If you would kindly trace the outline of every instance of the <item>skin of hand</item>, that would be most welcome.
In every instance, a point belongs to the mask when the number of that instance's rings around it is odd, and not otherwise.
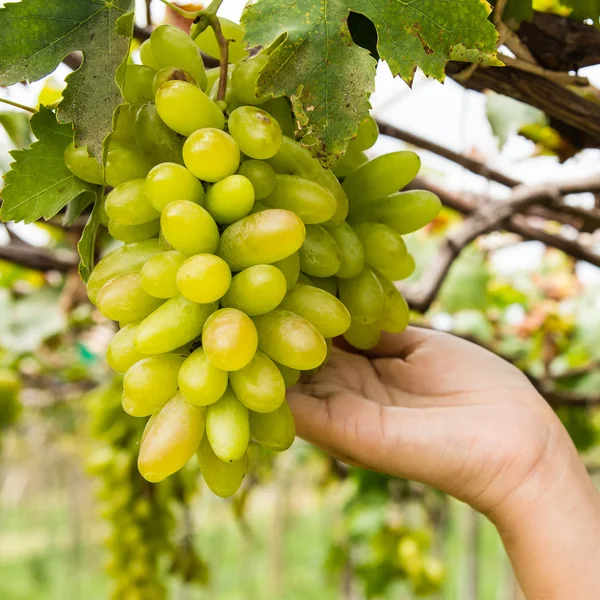
[[[590,589],[573,590],[573,580],[581,575],[570,570],[561,581],[557,564],[568,551],[573,561],[579,556],[578,565],[600,560],[600,501],[567,433],[552,410],[519,370],[483,348],[451,335],[420,328],[410,328],[402,334],[385,334],[376,349],[361,354],[334,347],[329,363],[308,380],[288,391],[288,399],[295,418],[298,434],[344,462],[428,484],[466,502],[489,517],[497,525],[527,598],[600,598],[600,574],[582,584]],[[580,551],[588,538],[585,555]],[[547,574],[547,568],[553,569],[553,577]],[[556,535],[558,546],[551,541]]]

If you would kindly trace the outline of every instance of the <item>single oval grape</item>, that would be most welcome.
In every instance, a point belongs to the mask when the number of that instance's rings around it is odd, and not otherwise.
[[[310,278],[310,285],[314,287],[318,288],[326,292],[335,297],[337,296],[337,281],[336,277],[319,278],[314,276]]]
[[[301,374],[300,370],[291,368],[286,366],[279,363],[274,363],[277,367],[282,375],[286,388],[292,387],[298,383]]]
[[[140,242],[156,236],[159,232],[160,224],[158,219],[137,225],[125,225],[109,220],[108,227],[109,232],[112,237],[120,241],[127,243]]]
[[[390,227],[380,223],[364,222],[354,226],[354,229],[359,238],[364,249],[365,259],[367,264],[372,267],[379,268],[386,268],[391,267],[403,261],[407,253],[406,245],[400,234]]]
[[[65,149],[63,155],[65,164],[71,173],[84,181],[94,184],[99,185],[103,184],[103,180],[102,171],[100,165],[96,159],[88,154],[87,146],[76,147],[72,141]]]
[[[281,128],[283,135],[294,139],[295,133],[294,116],[292,110],[290,101],[287,97],[283,96],[281,97],[271,98],[261,105],[261,107],[277,120]]]
[[[159,70],[161,68],[152,51],[151,44],[149,38],[141,44],[139,52],[140,52],[140,59],[142,64],[155,70]]]
[[[330,234],[322,226],[313,224],[306,227],[306,238],[299,252],[301,270],[308,275],[319,277],[328,277],[337,273],[341,266],[341,253],[336,243]]]
[[[125,68],[123,90],[122,89],[124,101],[130,104],[134,104],[140,101],[145,100],[151,101],[154,97],[152,84],[155,76],[155,70],[147,66],[132,64],[127,64]]]
[[[327,354],[327,346],[323,337],[316,328],[307,320],[292,312],[280,309],[276,309],[268,314],[258,316],[253,319],[258,333],[259,343],[259,349],[271,359],[288,367],[301,370],[308,370],[316,368],[322,364]]]
[[[203,61],[198,48],[189,35],[177,27],[168,24],[157,27],[150,36],[150,44],[153,56],[160,67],[177,67],[191,74],[202,90],[206,88],[207,80]]]
[[[344,179],[369,160],[368,156],[363,152],[353,147],[351,142],[344,155],[338,159],[332,167],[332,171],[338,179]]]
[[[355,277],[361,272],[365,265],[365,254],[363,246],[358,236],[354,230],[348,223],[345,222],[337,226],[328,228],[328,232],[336,243],[340,252],[341,260],[341,265],[336,274],[337,277],[345,279]]]
[[[178,388],[178,373],[184,361],[182,356],[173,353],[147,357],[138,361],[126,371],[123,381],[124,395],[128,397],[132,411],[128,413],[134,416],[147,416],[153,413],[156,409],[174,396]]]
[[[361,151],[367,150],[374,146],[379,136],[379,132],[377,123],[373,117],[370,114],[366,119],[361,122],[358,129],[356,137],[350,142],[354,147]]]
[[[296,214],[307,224],[318,224],[329,220],[334,214],[336,210],[336,200],[329,190],[307,179],[292,175],[280,175],[275,175],[275,185],[273,191],[263,199],[263,203],[272,208],[286,209]]]
[[[408,325],[410,311],[407,302],[395,285],[389,281],[386,277],[376,272],[376,275],[382,287],[384,295],[384,300],[383,309],[379,321],[382,330],[392,333],[399,333],[405,330]]]
[[[197,86],[196,80],[192,76],[192,75],[182,69],[175,67],[165,67],[155,72],[152,84],[153,96],[152,100],[161,86],[168,81],[183,81]]]
[[[284,401],[275,411],[268,413],[263,413],[251,412],[249,416],[251,435],[262,446],[277,452],[282,452],[290,448],[294,441],[296,433],[294,419],[288,404]]]
[[[197,454],[198,463],[205,482],[210,490],[219,497],[227,498],[233,495],[240,487],[244,478],[247,468],[247,456],[246,452],[239,460],[228,462],[222,461],[214,452],[211,447],[206,435],[201,442]]]
[[[133,322],[120,329],[114,336],[108,346],[106,354],[107,361],[110,367],[118,372],[124,373],[133,365],[146,356],[138,351],[134,344],[134,341],[137,330],[138,322]]]
[[[203,205],[205,194],[202,184],[188,169],[181,165],[170,162],[165,162],[154,167],[147,175],[145,186],[146,194],[151,204],[158,212],[162,212],[166,205],[175,200],[184,200]]]
[[[260,73],[266,65],[268,61],[268,55],[260,53],[237,64],[233,70],[230,86],[233,94],[238,99],[244,104],[251,105],[258,105],[263,103],[268,100],[268,96],[256,96],[257,82]]]
[[[338,336],[344,333],[350,325],[351,319],[350,314],[342,302],[329,293],[317,287],[298,284],[286,295],[279,308],[298,314],[314,325],[325,339]]]
[[[380,316],[383,309],[384,297],[382,288],[378,279],[374,273],[369,267],[365,267],[359,275],[350,279],[340,279],[338,285],[339,293],[339,297],[350,313],[352,320],[365,325],[375,322]]]
[[[229,289],[221,301],[224,306],[238,309],[250,316],[263,314],[272,310],[278,306],[286,294],[287,286],[284,274],[277,268],[271,265],[256,265],[242,271],[233,277]]]
[[[105,204],[105,209],[108,217],[116,223],[124,225],[138,225],[158,219],[160,215],[153,207],[150,203],[145,192],[145,179],[136,179],[121,184],[110,192],[106,197]]]
[[[167,299],[176,296],[179,292],[176,282],[177,272],[187,257],[175,250],[163,252],[153,257],[145,263],[141,270],[142,284],[145,291],[153,297]]]
[[[243,161],[238,170],[238,174],[243,176],[250,180],[254,190],[256,200],[261,200],[265,198],[272,192],[275,185],[275,173],[272,167],[267,162],[251,159]]]
[[[179,372],[179,384],[180,390],[186,400],[192,404],[200,406],[206,406],[215,402],[222,396],[226,389],[228,384],[228,376],[227,372],[216,367],[209,361],[203,348],[197,348],[185,361]]]
[[[184,136],[189,136],[197,130],[204,128],[216,128],[220,130],[224,127],[225,119],[223,113],[216,103],[212,100],[197,86],[184,81],[171,80],[163,84],[158,90],[155,97],[156,106],[159,116],[169,128]]]
[[[278,209],[272,209],[252,214],[229,226],[222,234],[218,252],[221,257],[228,263],[233,270],[239,270],[259,264],[269,264],[286,258],[298,250],[304,241],[306,230],[304,224],[300,218],[292,212]]]
[[[182,154],[183,138],[167,126],[159,116],[154,102],[147,102],[139,108],[136,114],[135,125],[135,136],[138,149],[154,164],[168,162],[183,164]]]
[[[416,268],[415,258],[409,253],[407,253],[403,261],[395,265],[379,270],[389,281],[399,281],[410,277],[414,272]]]
[[[94,269],[87,283],[87,291],[89,299],[93,304],[97,304],[97,296],[104,284],[115,277],[122,274],[135,271],[139,271],[148,260],[162,251],[159,241],[155,239],[151,239],[143,242],[126,244],[108,254],[100,260]]]
[[[202,303],[209,303],[218,300],[224,296],[230,285],[232,277],[227,263],[217,256],[210,254],[199,254],[187,259],[178,270],[176,280],[177,286],[182,295],[195,302]]]
[[[109,149],[118,147],[122,148],[135,147],[135,136],[134,132],[135,116],[138,107],[126,104],[120,104],[116,110],[116,123],[109,139]]]
[[[184,200],[177,200],[169,203],[163,210],[160,218],[162,234],[173,248],[188,256],[203,253],[214,253],[219,245],[219,233],[216,223],[207,211],[200,206],[192,202]]]
[[[286,280],[287,291],[291,290],[296,284],[300,275],[300,260],[298,251],[293,253],[293,254],[281,260],[272,263],[272,266],[276,267],[283,273]]]
[[[225,308],[215,312],[207,319],[202,331],[202,342],[204,350],[211,363],[223,371],[236,371],[247,365],[252,359],[256,351],[258,342],[256,329],[251,319],[241,311],[231,308]]]
[[[229,374],[230,383],[238,399],[250,410],[261,413],[275,411],[285,399],[285,383],[282,375],[275,364],[263,352],[257,351],[250,363],[241,369]]]
[[[217,303],[200,305],[181,296],[177,296],[168,300],[140,323],[135,338],[135,346],[142,353],[148,355],[159,354],[172,351],[192,341],[200,335],[204,324],[209,315],[217,309]]]
[[[369,324],[365,324],[353,321],[348,329],[343,335],[344,339],[355,348],[362,350],[368,350],[374,348],[379,342],[381,335],[381,327],[379,321],[377,320]]]
[[[161,305],[162,301],[147,294],[142,287],[141,275],[139,271],[117,276],[104,285],[97,296],[97,306],[100,313],[107,318],[125,324],[145,318]]]
[[[229,41],[229,53],[228,57],[230,63],[236,63],[247,56],[248,52],[245,47],[244,36],[244,30],[241,24],[240,24],[219,16],[222,34]],[[194,41],[201,51],[214,58],[219,59],[220,57],[219,45],[213,29],[210,26],[198,35]]]
[[[158,482],[179,470],[187,463],[197,450],[205,431],[205,409],[195,407],[186,402],[178,393],[159,410],[148,422],[144,431],[138,459],[138,468],[143,477],[150,482]]]
[[[227,225],[231,224],[249,214],[254,203],[255,196],[253,186],[249,179],[239,174],[227,176],[210,187],[206,196],[205,207],[217,223]]]
[[[207,408],[206,423],[206,434],[211,447],[218,458],[225,462],[240,460],[245,454],[250,439],[248,409],[238,400],[230,385],[220,399]]]
[[[278,152],[282,141],[282,133],[280,125],[269,113],[256,107],[250,106],[241,106],[231,112],[228,122],[229,131],[243,153],[251,158],[262,159],[270,158]]]
[[[127,182],[145,178],[152,166],[145,156],[133,148],[119,147],[111,143],[107,156],[105,168],[105,173],[106,183],[115,188]]]
[[[237,144],[233,138],[222,130],[211,127],[206,127],[193,132],[186,141],[183,148],[183,154],[185,165],[195,176],[204,181],[211,182],[216,182],[235,173],[240,165],[240,152]]]

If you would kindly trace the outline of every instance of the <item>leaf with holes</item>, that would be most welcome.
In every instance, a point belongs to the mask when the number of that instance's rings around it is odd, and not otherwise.
[[[91,153],[99,158],[102,154],[102,144],[111,129],[113,112],[121,100],[121,95],[114,78],[117,68],[127,56],[133,28],[133,14],[134,0],[23,0],[15,3],[8,3],[0,11],[0,85],[8,86],[21,81],[36,81],[53,71],[67,55],[74,51],[82,51],[84,58],[82,66],[67,77],[68,85],[58,111],[59,120],[74,123],[77,145],[86,145]]]
[[[54,112],[42,106],[39,111],[30,119],[33,133],[37,139],[28,149],[16,150],[11,153],[14,159],[10,170],[5,176],[6,186],[3,191],[3,200],[0,216],[5,220],[32,222],[41,218],[49,219],[58,213],[67,203],[83,194],[94,194],[97,187],[76,177],[67,169],[63,159],[64,149],[73,141],[72,125],[58,123]]]
[[[489,65],[500,64],[495,56],[497,33],[488,18],[490,7],[484,0],[323,0],[298,2],[291,0],[259,0],[246,8],[243,18],[248,45],[268,48],[270,57],[258,80],[259,94],[291,97],[301,139],[324,164],[329,165],[342,153],[369,109],[369,97],[374,88],[375,61],[367,51],[354,43],[348,27],[349,12],[357,13],[371,21],[377,32],[377,49],[380,57],[387,62],[394,75],[399,75],[410,84],[417,66],[427,75],[443,81],[445,64],[450,59],[481,63]]]

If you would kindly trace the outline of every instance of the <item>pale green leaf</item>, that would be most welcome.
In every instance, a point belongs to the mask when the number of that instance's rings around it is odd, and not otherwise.
[[[77,247],[80,258],[79,269],[79,275],[86,284],[94,267],[95,247],[97,234],[100,223],[101,205],[100,201],[101,199],[102,191],[99,189],[94,207],[84,228],[81,238],[78,243]]]

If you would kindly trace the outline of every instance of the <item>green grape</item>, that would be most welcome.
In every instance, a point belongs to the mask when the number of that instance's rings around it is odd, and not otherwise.
[[[267,210],[267,207],[259,201],[255,201],[255,202],[251,211],[250,214],[253,214]]]
[[[182,69],[174,67],[165,67],[155,73],[152,84],[153,95],[152,100],[161,86],[168,81],[183,81],[197,86],[197,83],[191,75]]]
[[[364,152],[357,149],[350,143],[344,155],[340,157],[332,167],[332,171],[338,179],[343,179],[349,175],[369,160],[368,156]]]
[[[327,354],[327,346],[324,339],[315,326],[302,317],[286,310],[277,309],[269,313],[253,318],[258,333],[259,343],[259,349],[274,361],[291,368],[302,370],[308,370],[316,368],[322,364]]]
[[[354,226],[354,229],[362,244],[364,251],[366,263],[371,267],[380,268],[386,268],[391,267],[403,261],[407,254],[407,250],[406,245],[402,237],[396,231],[384,224],[368,222],[364,222]]]
[[[128,103],[134,104],[142,100],[152,101],[154,97],[152,84],[156,71],[150,67],[133,64],[127,64],[125,68],[123,87],[122,91],[124,100]]]
[[[260,97],[256,95],[258,78],[261,71],[266,65],[268,61],[268,55],[261,53],[238,63],[233,69],[230,86],[233,94],[238,99],[244,104],[251,105],[258,105],[264,103],[269,97]]]
[[[280,308],[297,314],[313,324],[326,339],[341,335],[350,325],[351,318],[347,309],[336,297],[317,287],[297,284],[286,296],[280,305]]]
[[[419,156],[411,151],[399,151],[382,155],[370,160],[346,177],[342,185],[351,203],[351,213],[355,210],[355,202],[359,207],[398,191],[407,185],[417,175],[421,164]]]
[[[135,115],[138,107],[127,104],[123,104],[117,107],[116,118],[113,118],[113,131],[110,135],[109,144],[109,149],[118,147],[125,148],[135,146],[135,134],[134,130],[135,120]]]
[[[286,388],[293,387],[299,381],[300,375],[300,370],[291,368],[286,366],[279,363],[275,363],[277,367],[281,373],[284,380],[285,386]]]
[[[242,162],[238,170],[238,174],[243,176],[250,180],[254,190],[256,200],[261,200],[265,198],[272,192],[275,185],[275,173],[272,167],[267,163],[263,161],[249,159]]]
[[[151,239],[143,242],[127,244],[116,249],[101,259],[94,269],[87,283],[87,291],[90,301],[96,305],[98,294],[105,283],[119,275],[135,271],[139,271],[148,260],[161,252],[160,243],[155,239]]]
[[[116,223],[127,225],[139,225],[159,218],[159,213],[153,208],[148,199],[145,192],[145,179],[136,179],[121,184],[110,192],[106,197],[105,204],[105,209],[108,217]]]
[[[97,298],[97,306],[100,313],[107,318],[125,324],[144,318],[160,306],[161,300],[151,296],[143,290],[141,282],[141,275],[138,271],[120,275],[111,280],[102,287]]]
[[[243,153],[251,158],[258,159],[268,159],[277,153],[281,145],[282,137],[281,127],[275,118],[265,111],[253,106],[242,106],[232,111],[229,117],[228,124],[229,131]]]
[[[284,401],[277,410],[269,413],[264,413],[250,412],[249,418],[252,437],[262,446],[277,452],[282,452],[290,448],[294,441],[296,433],[294,419],[287,403]]]
[[[208,406],[206,417],[206,434],[211,447],[218,458],[225,462],[239,461],[245,454],[249,441],[249,424],[248,409],[239,401],[230,385],[218,401]]]
[[[374,118],[370,115],[364,120],[363,120],[359,126],[356,137],[350,142],[354,147],[361,151],[367,150],[374,146],[378,138],[379,134],[378,126]]]
[[[272,265],[278,268],[283,273],[286,280],[287,287],[287,291],[291,290],[297,283],[300,273],[300,260],[298,251],[283,259],[272,263]]]
[[[231,282],[231,272],[227,264],[220,258],[211,254],[197,254],[187,259],[181,266],[177,272],[176,283],[181,294],[190,300],[200,303],[209,303],[218,300],[226,294]]]
[[[290,101],[285,97],[272,98],[262,104],[262,108],[277,120],[281,128],[283,135],[293,139],[295,135],[294,119]]]
[[[179,384],[180,390],[186,400],[192,404],[200,406],[205,406],[216,402],[224,393],[228,383],[228,376],[227,372],[216,367],[209,361],[203,348],[197,348],[185,361],[179,372]]]
[[[372,202],[365,214],[369,220],[384,223],[402,235],[410,233],[423,227],[432,221],[437,215],[441,208],[441,201],[435,194],[424,190],[413,190],[394,194]]]
[[[221,224],[228,225],[240,219],[249,214],[254,203],[255,194],[253,186],[249,179],[239,174],[227,176],[210,187],[206,196],[205,207],[217,223]]]
[[[168,127],[164,123],[158,114],[156,106],[152,101],[141,106],[137,112],[135,122],[135,134],[137,146],[141,152],[151,160],[153,164],[168,162],[183,164],[182,156],[183,138]]]
[[[207,211],[195,203],[185,200],[177,200],[169,203],[163,210],[161,214],[161,230],[168,243],[175,249],[188,256],[201,253],[214,253],[219,245],[219,233],[216,223]]]
[[[340,183],[332,172],[322,167],[318,160],[311,155],[310,151],[294,140],[284,136],[278,153],[267,160],[276,173],[296,175],[312,181],[329,190],[335,196],[337,208],[334,215],[327,224],[329,225],[338,224],[344,221],[348,214],[348,198]]]
[[[257,351],[250,363],[240,370],[230,373],[229,377],[231,386],[240,402],[250,410],[261,413],[275,411],[285,399],[285,383],[282,375],[275,364],[262,352]]]
[[[175,200],[184,200],[203,205],[205,193],[202,183],[184,167],[176,163],[166,162],[156,166],[147,174],[145,187],[148,199],[157,212],[162,212],[166,205]]]
[[[365,265],[365,253],[361,242],[358,236],[354,230],[348,223],[345,222],[337,226],[328,228],[328,232],[336,243],[340,252],[341,260],[341,265],[339,269],[336,273],[337,277],[345,279],[355,277],[361,272]]]
[[[102,185],[103,183],[102,171],[100,165],[96,159],[88,154],[87,146],[76,147],[72,141],[65,149],[63,156],[65,164],[71,173],[77,177],[85,181],[93,184]]]
[[[365,267],[359,275],[353,278],[339,280],[339,298],[349,311],[353,321],[363,324],[369,324],[375,322],[380,316],[383,310],[384,296],[382,288],[378,278],[375,274],[369,267]]]
[[[140,242],[156,236],[159,232],[160,224],[159,219],[136,225],[125,225],[109,220],[108,227],[109,232],[112,237],[125,243]]]
[[[208,127],[193,132],[186,141],[183,148],[183,156],[186,167],[201,180],[209,182],[216,182],[235,173],[240,165],[240,152],[237,144],[231,136],[220,129]]]
[[[115,188],[123,183],[138,179],[145,178],[152,166],[152,164],[141,153],[134,149],[122,147],[115,147],[112,143],[106,158],[105,173],[106,183]]]
[[[158,90],[155,97],[156,107],[159,115],[166,125],[181,135],[188,136],[197,130],[204,128],[215,128],[222,130],[225,120],[223,113],[216,103],[212,100],[197,86],[184,81],[171,80],[163,84]]]
[[[341,266],[341,253],[336,243],[330,234],[321,225],[307,225],[306,230],[306,238],[299,252],[301,271],[310,276],[311,275],[318,277],[328,277],[337,273]]]
[[[156,255],[146,262],[141,270],[142,284],[145,291],[153,297],[167,299],[176,296],[179,292],[176,282],[177,273],[179,268],[184,262],[186,257],[176,250],[169,250]]]
[[[337,296],[337,279],[334,277],[321,278],[312,276],[310,279],[310,285],[314,287],[319,288],[323,290],[333,296]]]
[[[248,54],[244,41],[244,30],[241,24],[236,23],[220,16],[219,18],[222,33],[229,42],[229,63],[235,63],[245,58]],[[220,58],[219,46],[213,29],[209,27],[199,34],[194,41],[202,52],[214,58]]]
[[[124,373],[134,364],[146,356],[142,354],[135,348],[134,339],[137,331],[138,323],[134,322],[119,330],[114,336],[108,346],[106,354],[107,361],[110,367],[116,371]]]
[[[284,175],[280,174],[275,176],[275,185],[272,193],[263,199],[263,203],[269,207],[289,210],[295,213],[307,224],[314,224],[326,222],[332,217],[336,209],[336,200],[329,190],[309,180],[293,175]]]
[[[225,371],[233,371],[241,369],[251,361],[256,352],[258,342],[256,329],[251,319],[241,311],[231,308],[223,308],[213,313],[205,322],[202,332],[202,344],[207,357],[214,366]]]
[[[161,68],[152,51],[151,44],[149,39],[146,39],[141,45],[139,50],[140,54],[140,59],[143,64],[144,65],[151,68],[155,70],[159,70]]]
[[[384,294],[384,300],[383,309],[379,321],[382,330],[392,333],[398,333],[404,331],[408,325],[409,319],[409,306],[397,287],[384,276],[376,272],[375,273],[380,283]]]
[[[182,30],[172,25],[161,25],[154,30],[150,37],[150,44],[154,58],[160,67],[177,67],[191,74],[202,90],[206,88],[207,80],[203,61],[198,48],[187,34]]]
[[[126,371],[123,381],[124,396],[130,401],[128,413],[134,416],[147,416],[153,413],[156,409],[174,396],[178,388],[178,373],[184,361],[183,357],[173,353],[146,357],[138,361]]]
[[[205,426],[205,409],[195,407],[186,402],[178,393],[162,407],[148,422],[143,434],[138,461],[138,468],[142,476],[150,482],[158,482],[173,474],[184,466],[195,453],[204,434]]]
[[[381,335],[381,327],[379,322],[377,320],[371,323],[365,324],[354,321],[353,320],[350,326],[343,335],[344,339],[350,344],[356,348],[362,350],[368,350],[375,347],[379,342]]]
[[[220,68],[221,67],[217,66],[206,71],[207,77],[207,85],[206,90],[210,92],[213,88],[216,82],[218,82],[220,75]],[[230,71],[229,69],[228,76],[229,78]]]
[[[231,225],[223,232],[218,250],[219,254],[230,266],[235,271],[259,264],[270,264],[283,259],[298,251],[305,239],[306,231],[304,224],[298,216],[289,211],[277,209],[271,209],[250,215]]]
[[[284,274],[277,267],[270,265],[255,265],[244,270],[233,277],[229,289],[222,300],[222,305],[228,307],[235,308],[251,316],[262,314],[269,312],[278,306],[286,294],[287,286]]]
[[[414,273],[416,266],[414,258],[410,253],[407,253],[403,261],[391,267],[379,270],[385,277],[391,281],[399,281],[408,278]]]
[[[244,478],[247,468],[247,454],[245,453],[240,459],[230,462],[225,462],[218,458],[212,449],[208,440],[207,436],[204,436],[197,452],[197,457],[199,466],[206,484],[213,493],[218,496],[223,498],[227,498],[233,495],[240,487]]]
[[[140,323],[135,338],[135,346],[141,352],[148,355],[159,354],[172,351],[190,342],[200,335],[204,324],[209,315],[217,309],[217,303],[200,305],[181,296],[177,296],[168,300]]]

